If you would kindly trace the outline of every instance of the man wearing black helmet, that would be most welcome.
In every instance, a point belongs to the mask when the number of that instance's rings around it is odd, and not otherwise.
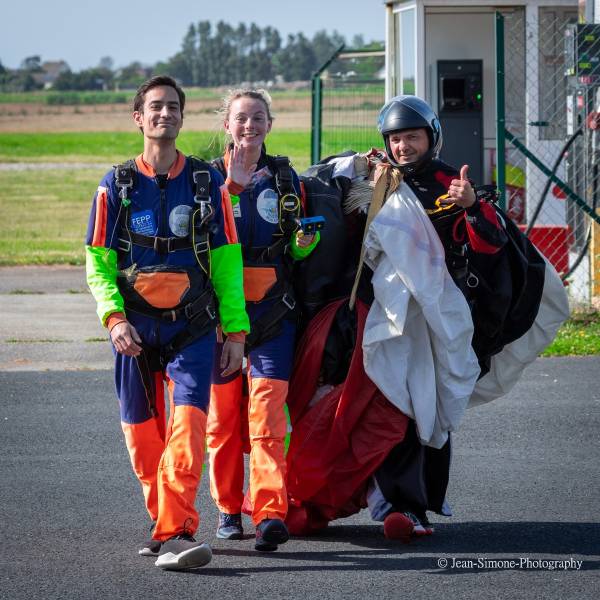
[[[436,114],[426,102],[415,96],[396,96],[381,109],[378,121],[378,128],[383,137],[389,163],[401,171],[404,179],[432,219],[435,227],[440,213],[457,215],[452,224],[464,221],[462,238],[456,231],[451,240],[442,235],[442,242],[450,243],[454,251],[456,245],[463,246],[466,242],[473,251],[486,254],[496,254],[506,242],[506,237],[498,221],[495,210],[490,202],[490,190],[486,189],[476,193],[467,177],[468,165],[463,165],[459,171],[438,159],[443,140],[440,122]],[[453,269],[449,272],[454,276]]]
[[[491,202],[492,194],[489,190],[475,190],[467,176],[468,166],[464,164],[459,171],[438,159],[442,144],[442,132],[438,117],[428,104],[416,96],[397,96],[384,106],[379,115],[378,128],[383,136],[390,168],[385,175],[388,179],[384,201],[405,183],[428,215],[444,247],[446,265],[453,280],[469,301],[472,284],[468,262],[476,256],[492,265],[507,240]],[[451,514],[445,499],[450,463],[450,436],[441,448],[423,444],[418,433],[418,425],[411,419],[403,440],[391,452],[374,474],[369,490],[368,502],[374,519],[384,522],[384,533],[387,538],[408,541],[412,535],[426,535],[434,532],[425,515],[428,510],[443,514]]]

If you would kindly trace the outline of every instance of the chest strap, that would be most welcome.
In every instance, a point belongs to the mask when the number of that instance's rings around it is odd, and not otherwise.
[[[211,222],[214,214],[210,196],[210,173],[207,163],[191,155],[188,159],[190,166],[190,184],[194,193],[194,206],[190,218],[188,234],[185,238],[153,236],[132,232],[129,227],[130,205],[129,192],[134,189],[137,179],[137,171],[134,159],[130,160],[115,167],[114,176],[115,182],[122,205],[120,213],[121,236],[118,240],[118,251],[125,253],[131,252],[132,244],[150,249],[162,255],[181,250],[192,249],[199,265],[206,274],[210,275],[209,235],[214,232],[215,224]]]

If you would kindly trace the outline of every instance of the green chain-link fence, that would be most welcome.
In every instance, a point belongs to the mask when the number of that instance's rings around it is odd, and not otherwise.
[[[312,82],[313,96],[312,119],[311,163],[317,163],[321,158],[347,150],[365,151],[374,146],[380,147],[382,143],[376,127],[377,115],[385,100],[385,83],[384,74],[385,58],[383,50],[344,50],[343,45],[323,66],[314,76]]]
[[[600,80],[589,79],[584,83],[566,74],[565,41],[570,25],[577,22],[577,7],[541,7],[527,13],[524,8],[508,9],[497,14],[497,61],[505,76],[498,86],[497,104],[499,127],[505,126],[504,136],[499,135],[499,144],[504,143],[504,152],[498,152],[496,175],[505,167],[505,181],[497,177],[500,188],[505,183],[505,204],[510,215],[554,265],[569,285],[568,290],[573,307],[589,307],[597,301],[600,285],[600,270],[593,235],[598,187],[597,167],[598,155],[593,149],[595,133],[581,122],[592,109],[592,100]]]

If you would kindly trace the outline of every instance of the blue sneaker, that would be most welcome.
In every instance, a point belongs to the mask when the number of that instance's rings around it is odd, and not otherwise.
[[[243,540],[243,533],[242,522],[240,513],[234,514],[229,514],[221,512],[219,514],[219,525],[216,532],[216,537],[220,539],[237,540]]]
[[[256,536],[255,549],[259,551],[264,551],[268,552],[277,550],[279,544],[287,542],[289,538],[289,532],[284,522],[280,519],[265,519],[256,526]]]

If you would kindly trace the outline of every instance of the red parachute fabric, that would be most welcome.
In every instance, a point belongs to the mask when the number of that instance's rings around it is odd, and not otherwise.
[[[347,299],[329,304],[312,320],[298,347],[297,358],[289,389],[288,404],[293,429],[287,457],[289,509],[286,521],[291,534],[305,535],[325,527],[330,520],[354,514],[366,506],[366,491],[369,477],[378,468],[392,448],[404,438],[409,419],[388,401],[364,372],[362,346],[362,338],[368,307],[357,301],[357,340],[345,382],[337,386],[312,406],[310,402],[317,390],[319,373],[326,340],[337,311]]]

